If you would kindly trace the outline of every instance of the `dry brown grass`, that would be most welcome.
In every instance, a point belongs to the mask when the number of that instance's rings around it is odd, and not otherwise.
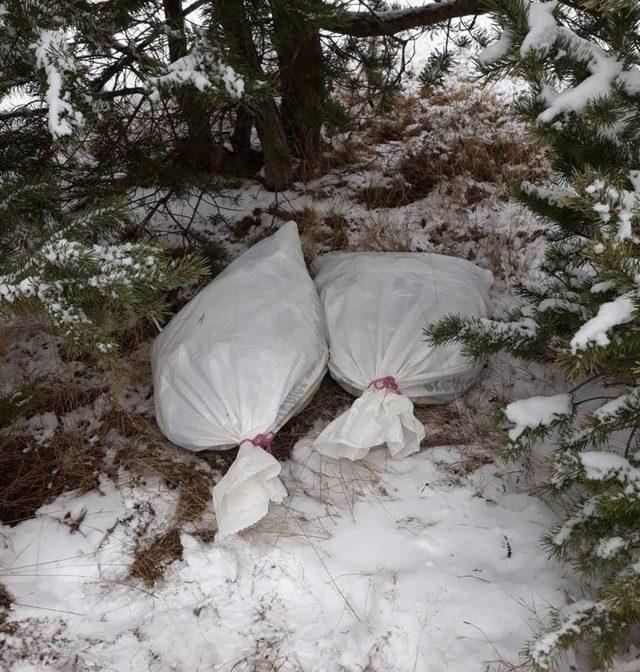
[[[372,144],[406,141],[422,132],[428,132],[423,148],[407,153],[398,163],[393,181],[386,186],[364,186],[355,198],[370,209],[399,207],[423,198],[432,190],[441,185],[454,190],[466,189],[467,203],[472,204],[478,202],[486,196],[482,188],[468,182],[492,183],[497,186],[501,197],[507,199],[523,180],[538,181],[548,177],[547,154],[534,139],[516,131],[517,127],[506,124],[504,104],[489,91],[480,96],[472,83],[463,83],[461,87],[446,91],[424,90],[421,95],[400,97],[386,116],[370,118],[362,127]]]
[[[362,125],[367,134],[368,139],[375,144],[379,144],[397,141],[404,141],[411,136],[419,134],[424,128],[425,119],[421,118],[417,113],[417,103],[419,97],[412,95],[398,97],[387,114],[380,116],[372,116]]]
[[[530,163],[531,155],[536,153],[536,148],[533,142],[527,142],[521,137],[511,137],[497,136],[488,138],[464,136],[454,140],[447,153],[443,153],[441,149],[426,146],[418,152],[408,154],[401,162],[399,168],[402,175],[411,186],[411,194],[414,200],[424,197],[440,183],[459,177],[480,182],[489,182],[499,184],[506,197],[524,180],[536,181],[544,179],[548,175],[543,165]]]
[[[29,408],[30,415],[52,412],[59,416],[70,412],[81,407],[94,403],[98,397],[107,390],[102,386],[95,386],[84,388],[75,385],[73,380],[56,379],[52,381],[48,381],[46,385],[38,385],[34,401]]]
[[[459,256],[475,262],[480,258],[480,265],[488,267],[496,277],[517,281],[529,270],[535,254],[530,244],[544,234],[544,229],[537,226],[526,225],[528,221],[522,211],[513,211],[510,220],[510,227],[505,229],[496,221],[494,225],[487,223],[479,225],[456,226],[457,210],[452,210],[449,220],[428,230],[428,241],[438,253]]]
[[[87,445],[80,431],[56,431],[50,442],[44,446],[38,445],[31,436],[23,435],[5,438],[0,446],[0,520],[7,525],[14,525],[33,516],[38,508],[63,493],[72,490],[87,492],[97,487],[104,454],[100,447]]]
[[[247,215],[233,223],[231,231],[232,237],[237,241],[241,241],[246,240],[252,228],[261,226],[260,211],[254,211],[251,215]]]
[[[504,436],[502,430],[495,424],[492,407],[485,399],[481,390],[474,389],[468,393],[460,403],[455,402],[440,406],[416,406],[416,415],[430,431],[422,444],[427,446],[460,445],[481,445],[491,449],[498,449],[504,445]]]
[[[485,465],[493,462],[504,446],[504,434],[494,421],[490,406],[479,391],[474,390],[467,395],[463,403],[453,403],[441,406],[415,407],[415,415],[426,426],[427,434],[421,445],[423,449],[445,446],[456,447],[459,459],[440,465],[455,477],[464,477]]]
[[[361,203],[371,210],[380,209],[387,209],[399,207],[406,205],[416,200],[414,196],[413,187],[402,179],[395,179],[386,185],[374,185],[362,187],[355,196],[355,200]]]
[[[2,625],[6,619],[7,612],[9,611],[13,602],[13,597],[4,585],[0,583],[0,625]]]
[[[322,214],[311,208],[305,208],[298,210],[286,210],[273,204],[268,210],[269,214],[284,220],[292,220],[297,223],[305,258],[309,261],[315,257],[320,250],[343,250],[348,248],[349,242],[348,232],[349,228],[349,222],[345,216],[337,212]]]
[[[217,469],[224,473],[233,461],[233,457],[227,453],[216,453],[206,461],[201,454],[184,454],[169,443],[150,420],[127,411],[114,405],[110,413],[103,418],[103,432],[117,430],[119,434],[132,438],[116,454],[113,467],[117,471],[160,480],[175,494],[176,506],[174,515],[166,521],[159,521],[161,530],[152,538],[141,536],[136,545],[130,576],[150,586],[163,577],[167,567],[182,556],[180,534],[186,524],[200,523],[197,527],[199,538],[212,540],[216,531],[215,524],[202,522],[204,515],[210,510],[211,492],[216,474],[208,465],[209,460],[213,461]]]
[[[411,251],[411,236],[407,228],[391,224],[386,218],[379,218],[363,228],[356,244],[349,248],[354,251],[387,252],[407,252]]]
[[[335,171],[339,169],[356,165],[361,159],[362,155],[367,153],[367,144],[353,134],[350,134],[339,143],[323,154],[323,159],[325,172]]]
[[[128,353],[139,347],[144,343],[157,334],[157,328],[151,321],[146,319],[135,319],[129,325],[118,330],[114,335],[118,346],[121,353]]]
[[[176,498],[175,514],[168,521],[158,521],[161,530],[154,539],[142,534],[137,544],[131,575],[151,585],[181,553],[180,533],[185,525],[197,526],[200,538],[213,537],[215,526],[203,515],[210,510],[211,492],[215,473],[201,456],[184,454],[162,436],[152,419],[129,411],[118,404],[118,396],[134,383],[150,383],[147,348],[137,348],[107,375],[97,376],[105,384],[86,387],[71,374],[40,382],[36,402],[29,406],[27,417],[42,413],[53,413],[60,418],[68,413],[91,404],[106,390],[104,398],[107,408],[100,416],[98,430],[81,421],[75,429],[59,429],[40,446],[21,424],[21,429],[6,428],[0,446],[0,521],[12,526],[35,515],[40,507],[66,492],[75,491],[79,494],[98,488],[100,475],[105,474],[116,481],[123,472],[135,478],[150,477],[162,481]],[[212,461],[219,470],[225,471],[233,457],[217,453]],[[72,531],[81,530],[82,518],[65,520]]]
[[[163,576],[166,569],[171,563],[181,558],[183,549],[180,537],[180,530],[178,526],[173,526],[155,538],[149,546],[137,548],[134,560],[130,568],[129,574],[132,578],[141,580],[146,585],[151,587]]]

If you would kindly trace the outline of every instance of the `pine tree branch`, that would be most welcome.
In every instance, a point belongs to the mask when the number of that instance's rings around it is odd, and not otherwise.
[[[496,11],[495,3],[490,0],[436,0],[420,7],[410,7],[398,10],[361,12],[349,11],[323,15],[317,22],[318,27],[329,32],[357,37],[368,37],[390,35],[407,30],[424,27],[453,19],[488,13]],[[579,0],[559,0],[562,4],[581,11],[591,11]]]
[[[38,108],[20,106],[21,107],[6,111],[0,112],[0,121],[8,121],[13,119],[34,117],[47,115],[48,107],[36,107]]]
[[[442,2],[433,2],[420,7],[412,7],[404,9],[378,12],[355,12],[349,11],[321,17],[319,21],[319,27],[330,32],[357,37],[366,37],[386,35],[390,35],[406,30],[423,27],[446,21],[450,19],[481,14],[491,11],[490,3],[486,0],[450,0]]]
[[[31,107],[22,106],[8,111],[0,112],[0,122],[14,119],[35,117],[40,116],[45,116],[48,112],[49,106]],[[149,93],[145,88],[132,86],[133,87],[124,87],[120,89],[103,91],[98,94],[100,98],[106,100],[111,100],[122,97],[126,97],[135,94],[144,94]]]
[[[113,39],[110,44],[123,55],[115,62],[105,69],[99,77],[92,83],[92,88],[97,91],[101,90],[106,83],[119,72],[139,59],[144,53],[145,49],[153,43],[163,32],[166,27],[166,23],[162,23],[161,26],[152,31],[147,37],[137,44],[127,45],[120,45]],[[196,10],[209,2],[209,0],[196,0],[184,8],[180,14],[180,18],[184,18]],[[113,43],[117,43],[117,47]]]

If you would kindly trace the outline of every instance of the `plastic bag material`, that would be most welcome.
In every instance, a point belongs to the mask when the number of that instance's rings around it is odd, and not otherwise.
[[[226,475],[214,488],[214,505],[220,530],[239,530],[259,520],[266,512],[269,500],[281,501],[284,489],[278,478],[280,465],[256,438],[272,434],[308,403],[324,376],[328,356],[323,313],[317,292],[305,266],[296,224],[290,221],[272,235],[256,244],[236,259],[171,320],[154,342],[151,355],[157,424],[170,441],[190,450],[225,449],[241,445],[237,460]]]
[[[316,282],[324,308],[330,348],[329,370],[333,378],[350,393],[360,396],[347,411],[330,423],[315,440],[313,448],[324,455],[360,460],[373,447],[386,444],[392,456],[402,457],[418,451],[425,434],[424,426],[414,415],[413,404],[435,404],[450,402],[477,381],[482,369],[463,356],[459,345],[453,344],[431,348],[424,342],[423,332],[424,326],[450,313],[473,317],[486,317],[490,312],[489,290],[492,274],[463,259],[428,253],[355,253],[335,252],[319,256],[315,261]]]
[[[281,465],[271,454],[247,440],[241,444],[235,461],[213,490],[214,507],[218,521],[218,537],[223,538],[248,527],[267,514],[270,501],[280,504],[288,494],[279,477]]]

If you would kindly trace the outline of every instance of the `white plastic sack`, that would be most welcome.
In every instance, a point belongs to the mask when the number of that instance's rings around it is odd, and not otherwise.
[[[328,425],[315,441],[314,448],[327,456],[360,459],[374,446],[386,444],[392,456],[404,456],[417,451],[425,434],[424,426],[413,414],[413,401],[424,404],[444,403],[461,394],[477,380],[481,369],[462,356],[460,345],[453,344],[432,348],[425,343],[423,333],[424,326],[450,313],[473,317],[488,316],[490,306],[488,292],[492,279],[492,274],[463,259],[428,253],[353,253],[335,252],[320,256],[315,262],[316,282],[324,308],[330,348],[329,370],[334,379],[352,394],[361,395],[348,410]]]
[[[171,441],[190,450],[223,449],[241,445],[238,457],[229,471],[214,488],[214,502],[221,537],[235,532],[259,520],[266,512],[269,500],[280,501],[287,494],[278,477],[280,465],[269,452],[270,441],[265,440],[308,402],[324,376],[328,354],[323,316],[317,292],[306,268],[295,222],[289,222],[270,237],[259,242],[235,260],[172,319],[155,341],[151,356],[155,394],[156,419],[161,430]]]

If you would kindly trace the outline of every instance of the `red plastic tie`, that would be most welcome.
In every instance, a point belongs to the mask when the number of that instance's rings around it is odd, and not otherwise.
[[[266,434],[257,434],[251,441],[252,444],[263,449],[269,454],[273,454],[272,442],[274,437],[274,432],[270,432]]]
[[[382,390],[384,389],[389,390],[397,394],[401,394],[397,382],[393,376],[387,376],[372,381],[370,385],[371,386],[378,390]]]

